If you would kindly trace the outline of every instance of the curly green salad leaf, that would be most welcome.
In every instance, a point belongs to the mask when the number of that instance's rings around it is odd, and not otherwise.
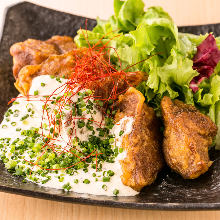
[[[197,51],[197,47],[205,40],[208,35],[196,35],[185,33],[179,33],[176,25],[173,21],[169,14],[160,7],[151,7],[144,11],[144,4],[142,0],[130,0],[124,1],[118,0],[114,0],[114,14],[106,21],[98,19],[96,27],[91,31],[80,29],[75,37],[75,41],[78,47],[87,47],[88,44],[102,47],[104,44],[110,51],[111,62],[119,69],[126,69],[126,71],[143,71],[148,75],[148,79],[136,87],[143,93],[147,101],[156,111],[160,116],[160,102],[163,96],[168,96],[173,99],[178,98],[186,103],[194,105],[202,112],[208,115],[217,125],[219,129],[216,140],[216,148],[220,150],[220,62],[216,67],[214,72],[210,78],[203,81],[199,86],[198,92],[194,93],[189,86],[192,79],[199,74],[193,67],[193,58]],[[216,44],[220,49],[220,37],[216,37]]]

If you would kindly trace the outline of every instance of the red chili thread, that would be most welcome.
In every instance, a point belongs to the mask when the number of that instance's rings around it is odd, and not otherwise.
[[[33,163],[28,161],[26,161],[30,163],[39,167],[44,168],[38,165],[38,163],[43,155],[45,154],[48,149],[52,149],[54,153],[61,154],[65,152],[69,152],[77,157],[80,157],[72,152],[71,153],[71,148],[76,150],[83,155],[80,161],[73,165],[69,167],[56,169],[45,169],[48,170],[52,170],[67,169],[83,161],[87,162],[86,161],[89,157],[94,156],[96,157],[96,171],[97,169],[97,156],[103,153],[97,154],[97,149],[95,149],[92,153],[85,157],[85,155],[77,148],[72,145],[72,137],[70,136],[66,146],[62,147],[61,151],[58,150],[60,147],[54,144],[53,141],[58,141],[55,137],[56,128],[58,127],[58,135],[60,139],[60,132],[63,124],[68,123],[68,119],[65,123],[62,123],[62,118],[59,119],[59,124],[60,125],[56,126],[56,114],[50,113],[47,108],[48,103],[54,101],[51,97],[64,93],[69,94],[70,92],[71,96],[70,97],[62,95],[60,99],[56,101],[57,111],[61,114],[66,104],[73,104],[71,98],[75,95],[81,90],[90,87],[91,83],[95,83],[98,88],[102,88],[102,80],[107,78],[112,80],[113,85],[112,89],[109,94],[109,97],[105,98],[98,96],[93,95],[87,96],[85,98],[87,102],[92,99],[102,101],[106,103],[110,100],[115,101],[120,94],[124,93],[126,89],[118,93],[118,86],[120,79],[126,82],[130,86],[127,80],[127,74],[125,71],[134,66],[140,63],[145,61],[146,59],[137,63],[127,67],[123,70],[117,71],[114,67],[110,62],[110,50],[113,49],[118,57],[121,68],[121,61],[119,57],[116,49],[111,47],[107,47],[111,40],[115,38],[120,36],[120,34],[113,37],[103,45],[102,40],[105,36],[102,37],[95,45],[91,46],[88,40],[87,27],[87,20],[86,23],[86,35],[83,30],[82,32],[88,45],[88,48],[82,48],[75,51],[74,55],[74,59],[75,65],[67,82],[59,87],[50,94],[46,100],[39,100],[44,102],[44,106],[42,120],[41,124],[42,134],[43,140],[48,140],[42,148],[44,150],[40,157],[37,161]],[[53,124],[53,134],[51,138],[44,134],[43,124],[45,112],[46,112],[46,117],[50,128]],[[79,118],[70,116],[69,122],[72,122],[73,129],[75,132],[75,138],[76,136],[76,129],[75,120],[79,119],[84,120],[90,120],[86,118]],[[18,98],[26,98],[21,96],[12,99],[8,104],[12,103],[14,101]],[[111,117],[102,109],[103,116]],[[57,93],[56,93],[62,86],[64,88]],[[104,126],[104,123],[100,123],[100,127]],[[107,61],[105,57],[108,57],[108,61]],[[115,85],[115,77],[117,82]],[[41,96],[37,96],[33,96],[36,98]],[[96,155],[92,155],[95,151]],[[40,101],[35,99],[34,99],[34,101]],[[46,150],[44,149],[46,146]]]

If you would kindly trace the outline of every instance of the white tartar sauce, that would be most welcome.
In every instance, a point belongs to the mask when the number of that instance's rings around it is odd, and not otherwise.
[[[45,175],[41,175],[41,171],[46,163],[51,163],[53,168],[58,168],[54,161],[54,157],[53,149],[59,155],[63,152],[70,152],[72,148],[71,143],[73,143],[75,148],[74,152],[86,150],[78,143],[88,141],[90,136],[101,136],[100,139],[105,140],[99,132],[103,132],[100,128],[105,122],[102,112],[95,106],[93,106],[94,101],[91,97],[89,104],[86,100],[76,103],[81,98],[80,94],[91,92],[84,89],[74,88],[75,94],[68,94],[67,85],[68,80],[61,78],[53,78],[47,75],[34,77],[29,93],[29,97],[18,96],[14,103],[6,113],[0,127],[1,146],[0,151],[1,157],[7,169],[14,169],[17,174],[27,171],[28,168],[31,172],[24,177],[28,180],[34,182],[44,187],[48,187],[73,191],[79,193],[114,196],[133,196],[139,193],[123,184],[120,177],[122,173],[120,161],[126,157],[126,151],[121,148],[123,136],[132,132],[132,127],[134,119],[131,117],[125,117],[108,130],[111,137],[111,149],[114,151],[117,147],[118,153],[112,162],[103,161],[99,170],[89,165],[85,169],[80,168],[69,174],[63,169],[48,170]],[[34,139],[26,133],[21,132],[37,128],[39,134],[43,134],[44,137],[49,137],[50,146],[55,146],[52,150],[47,152],[47,156],[41,164],[39,162],[43,157],[43,152],[47,147],[44,139],[40,136]],[[67,100],[69,100],[77,106],[76,109],[69,105]],[[24,144],[28,140],[28,147]],[[62,120],[62,125],[59,124],[59,120]],[[95,164],[95,155],[92,160]],[[65,100],[61,100],[61,97],[65,97]],[[17,146],[24,146],[22,149]],[[42,152],[42,145],[45,149]],[[13,154],[17,150],[18,154]]]

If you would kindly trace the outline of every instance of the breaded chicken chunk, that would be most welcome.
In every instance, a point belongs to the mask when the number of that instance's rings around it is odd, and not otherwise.
[[[18,78],[16,79],[15,86],[20,93],[24,95],[27,95],[31,86],[33,78],[42,75],[50,75],[62,77],[62,76],[69,77],[72,72],[72,70],[74,66],[74,61],[73,63],[74,57],[73,52],[70,52],[65,54],[59,55],[51,55],[50,57],[40,64],[36,65],[27,65],[21,69],[18,75]]]
[[[19,90],[18,91],[24,95],[27,95],[31,86],[33,78],[42,75],[51,75],[60,77],[65,76],[65,78],[76,77],[75,81],[77,82],[77,75],[74,75],[73,73],[76,61],[76,58],[82,56],[86,55],[87,57],[88,49],[86,48],[81,48],[79,49],[75,49],[67,53],[59,55],[51,55],[44,61],[40,64],[36,65],[27,65],[22,68],[19,73],[15,83],[15,87]],[[114,100],[120,94],[125,92],[128,87],[132,86],[136,86],[146,78],[143,72],[136,72],[132,73],[126,73],[126,75],[119,75],[112,73],[111,76],[102,77],[92,80],[90,79],[83,85],[87,88],[95,91],[95,97],[103,99],[107,99],[111,96]],[[96,54],[96,51],[89,52]],[[104,62],[104,57],[100,57]],[[100,60],[100,65],[102,65],[101,62]]]
[[[175,171],[180,174],[183,178],[188,179],[193,179],[198,177],[204,173],[208,170],[212,163],[209,158],[208,150],[213,141],[213,139],[216,135],[217,131],[217,127],[211,120],[209,117],[199,112],[194,106],[186,104],[178,100],[173,101],[168,97],[164,97],[161,102],[161,106],[163,118],[165,126],[163,148],[165,159],[168,165]]]
[[[54,36],[52,37],[46,41],[46,43],[54,45],[59,54],[63,54],[71,51],[76,48],[76,46],[72,37],[66,36]]]
[[[157,118],[153,109],[144,103],[145,99],[143,95],[139,91],[132,87],[130,87],[124,95],[119,96],[119,100],[118,111],[115,118],[116,122],[127,116],[128,117],[133,117],[134,121],[133,122],[132,129],[131,133],[124,136],[122,140],[122,146],[126,152],[126,157],[120,161],[123,173],[121,177],[123,184],[128,186],[132,188],[137,191],[139,191],[145,186],[152,184],[155,180],[159,171],[160,171],[163,165],[163,158],[161,152],[161,143],[160,124]]]
[[[136,87],[138,85],[144,80],[146,80],[146,75],[142,72],[139,71],[135,72],[127,72],[126,74],[120,75],[114,75],[114,72],[111,76],[107,77],[104,77],[98,80],[91,82],[87,83],[87,88],[91,89],[91,90],[95,91],[94,97],[100,98],[104,100],[111,98],[112,99],[117,99],[117,97],[121,94],[125,93],[128,88],[132,86],[132,87]]]
[[[42,41],[33,39],[29,39],[23,42],[16,43],[10,47],[10,53],[13,57],[13,73],[15,78],[15,80],[18,76],[19,71],[25,66],[28,65],[34,65],[42,63],[45,60],[51,55],[57,55],[65,53],[70,51],[74,49],[75,48],[75,44],[73,40],[73,38],[66,36],[53,36],[52,38],[46,41]]]

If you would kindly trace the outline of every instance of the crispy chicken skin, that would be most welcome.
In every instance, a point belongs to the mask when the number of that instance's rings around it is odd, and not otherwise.
[[[82,49],[75,49],[67,53],[59,55],[51,55],[44,61],[40,64],[36,65],[27,65],[22,68],[19,73],[15,83],[15,87],[19,90],[18,91],[24,95],[28,95],[29,90],[31,86],[32,81],[34,77],[42,75],[52,75],[61,77],[64,76],[67,78],[71,77],[75,64],[75,58],[81,56],[85,53],[87,53],[87,47]],[[99,80],[89,82],[85,86],[90,89],[95,91],[95,96],[103,99],[107,99],[111,96],[112,98],[116,98],[120,94],[126,91],[127,88],[131,86],[136,86],[147,77],[141,72],[135,72],[133,73],[128,73],[122,76],[118,75],[111,75],[111,77],[105,77]]]
[[[33,78],[41,75],[45,75],[64,76],[68,77],[71,73],[74,66],[74,57],[72,52],[70,52],[65,54],[59,55],[52,55],[46,60],[40,64],[36,65],[27,65],[21,69],[18,75],[18,78],[16,79],[15,86],[20,93],[24,95],[28,95],[29,90],[31,86]]]
[[[68,36],[53,36],[53,37],[47,40],[46,42],[50,44],[54,45],[59,54],[63,54],[69,52],[74,49],[76,48],[76,46],[74,42],[73,38],[72,38]]]
[[[133,87],[130,87],[124,95],[119,96],[119,109],[115,117],[116,122],[126,116],[130,117],[134,117],[133,127],[131,133],[124,136],[122,142],[122,146],[126,152],[126,158],[120,161],[122,169],[122,173],[121,179],[124,185],[126,185],[132,188],[137,191],[140,191],[144,186],[149,185],[154,182],[156,178],[158,173],[161,169],[163,165],[163,158],[161,152],[161,145],[162,141],[160,131],[160,124],[157,118],[153,109],[149,107],[144,103],[145,99],[143,95]]]
[[[180,174],[183,178],[188,179],[193,179],[198,177],[202,174],[206,172],[212,164],[212,161],[209,160],[208,149],[217,133],[217,126],[213,123],[209,117],[201,113],[194,107],[190,105],[185,104],[181,101],[177,100],[172,101],[169,97],[164,97],[161,102],[161,106],[163,118],[165,126],[163,146],[163,150],[166,162],[173,170]]]
[[[95,91],[95,92],[94,96],[98,98],[105,99],[103,100],[111,98],[116,100],[119,95],[124,93],[130,86],[135,87],[140,84],[143,80],[146,80],[146,77],[144,73],[139,71],[140,72],[128,72],[124,75],[111,75],[111,77],[106,77],[96,81],[88,83],[87,88],[88,88]]]
[[[16,43],[10,47],[10,53],[13,57],[13,73],[15,78],[15,80],[18,76],[19,71],[25,66],[28,65],[34,65],[42,63],[45,60],[51,55],[56,55],[65,53],[70,51],[74,49],[76,47],[72,38],[67,36],[53,36],[52,38],[46,41],[35,40],[33,39],[29,39],[23,42]]]

